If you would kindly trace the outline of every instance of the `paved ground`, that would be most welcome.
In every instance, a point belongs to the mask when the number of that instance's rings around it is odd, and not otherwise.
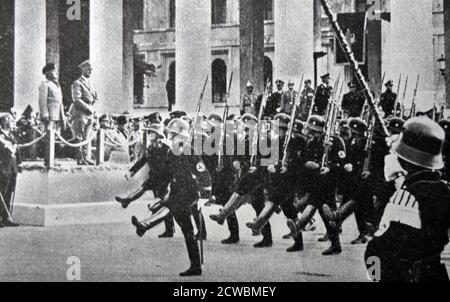
[[[364,266],[362,260],[365,246],[351,246],[347,244],[356,234],[353,217],[344,226],[344,251],[341,256],[324,257],[319,254],[329,245],[317,242],[317,238],[323,231],[320,221],[316,232],[306,234],[306,248],[304,253],[289,254],[284,251],[292,241],[281,240],[281,235],[287,232],[282,215],[272,218],[275,244],[273,248],[258,251],[251,246],[258,238],[251,237],[249,230],[242,228],[242,239],[240,245],[223,247],[219,241],[228,235],[225,227],[219,227],[207,220],[209,235],[205,245],[205,263],[204,276],[187,280],[178,278],[178,273],[188,267],[188,261],[184,243],[179,230],[175,239],[162,240],[156,238],[162,229],[156,228],[141,239],[136,236],[131,225],[126,224],[67,226],[40,228],[24,227],[13,229],[0,229],[0,281],[66,281],[67,259],[74,255],[81,260],[81,281],[244,281],[265,281],[269,282],[282,281],[366,281]],[[242,223],[249,221],[253,212],[247,207],[239,211],[239,216]],[[206,210],[206,214],[217,209],[211,208]]]

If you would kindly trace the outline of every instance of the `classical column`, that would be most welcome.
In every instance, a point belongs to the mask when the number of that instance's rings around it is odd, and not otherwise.
[[[314,48],[314,0],[285,0],[281,1],[277,0],[275,4],[275,79],[280,78],[286,82],[291,78],[296,84],[296,90],[303,74],[306,79],[314,79],[314,60],[313,56]]]
[[[60,64],[60,50],[59,27],[59,0],[46,0],[46,6],[47,4],[46,11],[47,15],[46,20],[47,29],[46,30],[46,46],[47,44],[46,53],[46,58],[47,62],[51,62],[59,66]]]
[[[256,0],[240,0],[240,87],[241,93],[245,92],[247,81],[254,83],[256,93],[263,93],[265,84],[264,81],[264,1]]]
[[[211,0],[192,0],[190,1],[176,1],[176,100],[176,104],[173,110],[182,110],[188,113],[193,113],[197,104],[200,94],[206,78],[209,74],[209,80],[206,88],[202,110],[209,113],[212,109],[211,90],[211,6]]]
[[[409,108],[417,76],[420,73],[420,83],[416,100],[418,108],[431,108],[435,99],[434,86],[435,77],[434,70],[435,65],[433,47],[433,29],[432,0],[422,0],[418,1],[402,0],[390,1],[391,20],[390,55],[390,63],[387,69],[387,78],[394,80],[396,86],[400,72],[404,79],[409,75],[409,82],[405,102],[405,106]],[[402,95],[405,81],[403,80],[400,91]],[[397,86],[393,88],[397,91]]]
[[[46,62],[46,0],[15,0],[15,20],[14,35],[15,39],[14,64],[14,108],[20,113],[29,104],[33,105],[34,110],[38,110],[39,85],[43,79],[42,70]]]
[[[448,1],[444,1],[444,20],[445,42],[445,47],[446,69],[446,93],[447,109],[450,109],[450,2]]]
[[[94,0],[90,2],[90,59],[94,69],[92,79],[98,93],[99,101],[96,107],[97,111],[101,113],[105,112],[120,113],[128,109],[128,100],[123,99],[123,91],[122,87],[123,83],[123,0]]]

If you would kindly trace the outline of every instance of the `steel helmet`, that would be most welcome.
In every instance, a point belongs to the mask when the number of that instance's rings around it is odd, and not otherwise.
[[[166,128],[169,133],[174,133],[178,135],[183,136],[187,138],[189,137],[190,126],[188,122],[186,120],[180,119],[175,119],[171,121]]]
[[[437,123],[426,117],[416,117],[408,120],[404,126],[404,131],[393,145],[393,152],[400,158],[410,163],[420,167],[432,170],[439,170],[443,168],[444,164],[442,152],[445,138],[445,134],[444,131]]]

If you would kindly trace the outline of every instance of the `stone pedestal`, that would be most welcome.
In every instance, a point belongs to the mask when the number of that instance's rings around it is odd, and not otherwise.
[[[246,91],[246,85],[248,81],[253,83],[257,94],[263,93],[266,83],[264,83],[264,1],[258,0],[240,0],[240,86],[241,94]]]
[[[18,112],[22,112],[28,104],[31,104],[35,110],[38,108],[39,88],[41,82],[44,78],[42,74],[42,69],[46,62],[46,0],[15,0],[15,23],[14,34],[15,40],[14,49],[14,109]]]
[[[298,89],[299,82],[303,74],[305,79],[314,79],[314,60],[313,56],[314,48],[314,0],[284,0],[282,1],[275,1],[275,74],[276,79],[280,78],[286,82],[290,79],[294,80],[296,85],[296,89]]]
[[[409,83],[405,101],[405,105],[408,109],[410,106],[415,83],[418,74],[420,74],[420,82],[417,97],[417,108],[427,108],[431,109],[435,99],[434,86],[435,77],[434,70],[435,63],[433,49],[433,31],[432,0],[427,0],[415,1],[413,6],[410,0],[395,0],[390,3],[391,18],[390,41],[390,63],[387,69],[387,78],[394,80],[396,86],[400,72],[403,79],[400,91],[402,96],[406,76],[409,76]],[[398,87],[394,87],[395,92]]]
[[[123,19],[123,0],[96,0],[90,2],[90,59],[94,69],[92,79],[98,93],[99,101],[96,108],[99,113],[109,112],[112,113],[122,113],[128,100],[123,99]]]
[[[206,78],[209,74],[209,80],[206,88],[202,110],[206,112],[210,112],[212,108],[211,95],[211,40],[210,36],[211,32],[211,1],[207,0],[192,0],[190,1],[176,1],[176,63],[176,104],[173,110],[182,110],[188,113],[193,113],[195,109]]]

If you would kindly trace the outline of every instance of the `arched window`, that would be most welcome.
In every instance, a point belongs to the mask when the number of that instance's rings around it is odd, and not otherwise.
[[[215,59],[212,64],[212,89],[213,103],[222,103],[226,102],[227,86],[227,67],[225,63],[222,59]]]
[[[274,19],[273,16],[273,0],[263,0],[265,1],[264,18],[265,21],[272,21]]]
[[[269,79],[272,84],[273,84],[273,66],[272,62],[269,58],[265,56],[264,59],[264,85],[266,84]]]
[[[225,0],[212,0],[212,23],[213,25],[218,24],[222,24],[226,23],[226,19],[227,11],[226,7],[227,5],[227,1]]]

